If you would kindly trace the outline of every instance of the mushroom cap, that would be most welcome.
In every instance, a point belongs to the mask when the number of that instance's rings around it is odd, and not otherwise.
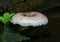
[[[14,24],[18,24],[22,26],[34,26],[32,27],[39,26],[46,25],[48,22],[48,20],[46,16],[41,13],[37,12],[26,12],[24,13],[18,13],[12,17],[12,18],[11,22]]]

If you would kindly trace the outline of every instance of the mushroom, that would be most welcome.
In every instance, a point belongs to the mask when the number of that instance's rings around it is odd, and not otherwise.
[[[33,27],[45,25],[48,23],[48,18],[43,14],[39,12],[25,12],[23,13],[18,13],[12,17],[11,23],[12,22],[14,24],[18,24],[22,26],[33,26]]]

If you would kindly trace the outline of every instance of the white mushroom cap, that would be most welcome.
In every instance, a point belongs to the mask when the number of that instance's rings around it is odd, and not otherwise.
[[[25,13],[18,13],[12,17],[11,23],[12,22],[14,24],[18,24],[22,26],[34,26],[32,27],[39,26],[46,25],[48,22],[48,20],[46,16],[41,13],[37,12],[27,12]]]

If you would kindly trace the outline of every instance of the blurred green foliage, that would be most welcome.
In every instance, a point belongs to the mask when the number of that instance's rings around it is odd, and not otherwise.
[[[9,28],[9,32],[8,30],[6,37],[6,42],[22,42],[24,40],[29,40],[31,39],[27,37],[18,33],[10,32],[9,33],[10,29]],[[2,31],[0,34],[0,42],[3,42],[1,41],[2,39]]]
[[[0,16],[0,21],[4,24],[4,28],[2,29],[5,29],[0,32],[0,42],[18,42],[18,41],[21,42],[24,40],[29,40],[31,39],[27,37],[22,35],[19,33],[15,33],[11,31],[11,28],[8,28],[11,26],[7,23],[11,20],[11,17],[15,14],[13,13],[6,12],[6,14],[5,12],[3,16]],[[1,40],[2,40],[3,41],[1,41]]]
[[[0,16],[0,22],[1,20],[3,24],[4,22],[4,24],[10,21],[12,16],[15,14],[13,13],[11,13],[11,14],[7,12],[6,13],[5,12],[3,16]]]

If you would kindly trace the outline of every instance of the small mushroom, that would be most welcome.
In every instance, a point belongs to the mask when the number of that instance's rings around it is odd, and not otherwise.
[[[22,26],[34,26],[32,27],[39,26],[46,25],[48,22],[48,18],[43,14],[39,12],[26,12],[22,13],[18,13],[12,17],[11,23],[12,22],[14,24],[18,24]]]

